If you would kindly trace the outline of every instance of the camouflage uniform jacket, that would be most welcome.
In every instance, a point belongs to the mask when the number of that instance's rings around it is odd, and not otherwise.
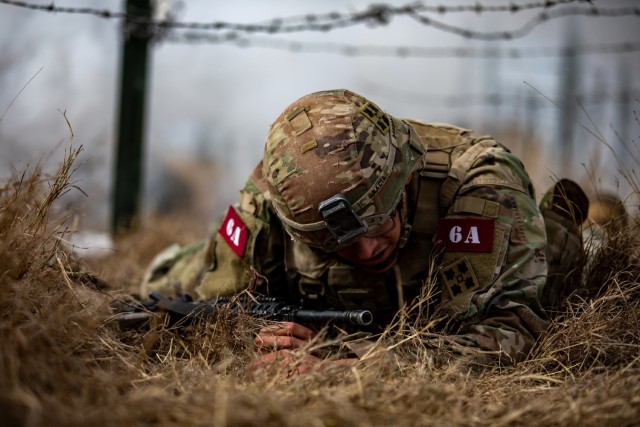
[[[181,250],[174,249],[159,255],[152,265],[143,285],[143,293],[152,290],[186,292],[203,299],[232,294],[249,287],[265,294],[288,297],[292,301],[316,308],[369,309],[383,326],[403,305],[426,293],[426,284],[432,277],[438,284],[436,296],[430,300],[430,307],[442,307],[449,317],[447,340],[463,347],[472,347],[499,355],[507,363],[524,359],[549,324],[539,301],[547,273],[545,254],[545,225],[535,201],[531,182],[521,162],[505,148],[489,137],[473,137],[467,130],[447,125],[431,125],[411,120],[405,120],[415,129],[428,152],[407,186],[406,211],[407,219],[396,266],[388,272],[375,274],[348,265],[333,254],[314,249],[292,240],[284,231],[270,204],[270,198],[262,173],[262,164],[258,165],[242,190],[239,202],[232,206],[209,239]]]

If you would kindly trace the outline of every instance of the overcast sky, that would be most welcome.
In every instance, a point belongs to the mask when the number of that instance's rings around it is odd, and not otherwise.
[[[572,165],[560,164],[557,154],[558,123],[563,114],[553,102],[558,99],[566,68],[562,57],[475,59],[456,57],[347,56],[334,52],[323,53],[311,52],[317,42],[357,46],[549,48],[562,49],[571,33],[580,45],[640,42],[640,17],[577,16],[549,19],[523,37],[508,41],[492,42],[464,38],[400,16],[393,17],[387,26],[361,24],[331,31],[248,36],[248,45],[158,41],[151,50],[145,148],[146,156],[147,207],[153,206],[166,181],[161,180],[163,167],[177,159],[210,156],[220,171],[211,181],[211,210],[222,211],[234,198],[260,156],[269,125],[290,102],[312,91],[345,87],[370,98],[391,114],[434,122],[449,122],[500,136],[502,142],[523,154],[540,193],[548,186],[553,175],[584,179],[582,164],[594,157],[600,168],[604,187],[615,188],[615,160],[591,134],[599,131],[612,146],[618,147],[614,130],[625,139],[638,141],[640,127],[633,119],[633,110],[640,110],[638,101],[632,100],[625,118],[619,102],[585,102],[579,121],[587,126],[575,135],[580,152],[572,158]],[[38,12],[0,3],[0,116],[28,81],[33,78],[5,114],[0,126],[0,177],[48,155],[55,164],[70,136],[63,114],[65,110],[74,132],[74,142],[85,146],[80,186],[90,197],[82,203],[87,225],[107,227],[116,134],[116,117],[121,42],[119,21],[86,15]],[[174,1],[162,1],[162,9],[174,9],[177,21],[253,23],[300,15],[360,11],[380,1],[238,0],[223,2],[192,0],[179,4]],[[627,78],[626,87],[640,89],[640,52],[580,55],[578,93],[588,95],[598,89],[601,94],[618,92]],[[515,31],[538,14],[540,10],[517,13],[469,13],[427,14],[434,20],[480,32]],[[640,6],[640,1],[593,1],[596,7],[609,10],[625,6]],[[121,10],[124,2],[102,0],[89,3],[98,9]],[[535,137],[536,150],[528,151],[519,145],[524,133]],[[293,41],[302,43],[299,51],[257,46],[285,46]],[[87,2],[60,1],[55,6],[86,6]],[[430,5],[476,4],[469,1],[423,3]],[[490,94],[500,94],[501,105],[491,104]],[[537,108],[527,108],[527,99],[538,101]],[[487,1],[482,4],[505,5],[506,1]],[[586,6],[576,2],[556,9]],[[531,4],[525,0],[510,3]]]

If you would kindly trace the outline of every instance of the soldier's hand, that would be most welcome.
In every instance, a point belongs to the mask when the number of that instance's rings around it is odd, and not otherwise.
[[[307,342],[316,336],[316,332],[306,327],[294,322],[279,322],[279,323],[262,328],[259,332],[255,339],[255,343],[259,349],[268,351],[286,349],[300,348]]]

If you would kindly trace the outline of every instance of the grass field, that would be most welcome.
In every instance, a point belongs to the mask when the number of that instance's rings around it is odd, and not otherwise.
[[[77,261],[64,247],[70,219],[56,209],[56,200],[73,186],[73,163],[78,151],[70,148],[59,173],[49,178],[37,172],[16,176],[0,185],[0,426],[134,426],[157,425],[194,426],[389,426],[448,425],[623,426],[640,424],[640,275],[638,218],[631,218],[629,227],[610,236],[589,269],[587,287],[567,301],[561,312],[554,317],[550,331],[527,361],[512,367],[470,367],[447,356],[445,349],[428,346],[434,335],[428,326],[407,325],[390,330],[365,360],[352,367],[333,367],[301,376],[291,376],[288,368],[266,374],[253,374],[245,369],[255,358],[252,338],[259,321],[240,316],[222,316],[215,322],[179,330],[123,331],[111,320],[110,304],[135,290],[151,257],[171,242],[193,242],[186,221],[154,219],[137,232],[119,239],[114,253],[97,263]],[[311,348],[297,351],[300,361]]]

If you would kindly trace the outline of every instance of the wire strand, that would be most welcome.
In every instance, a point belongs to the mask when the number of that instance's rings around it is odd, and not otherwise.
[[[42,5],[13,0],[0,0],[0,4],[53,13],[87,14],[106,19],[123,19],[161,29],[164,34],[170,30],[228,31],[248,33],[264,33],[268,34],[301,32],[306,31],[329,31],[364,24],[372,26],[388,25],[395,15],[405,15],[426,26],[468,38],[487,40],[499,40],[519,38],[525,36],[535,28],[548,20],[575,15],[584,16],[613,17],[640,16],[640,7],[624,7],[612,9],[596,8],[590,1],[580,0],[566,0],[535,2],[520,5],[512,4],[505,6],[486,6],[479,3],[472,5],[444,6],[427,6],[421,3],[414,3],[401,6],[393,6],[385,4],[374,4],[361,11],[346,13],[333,12],[326,14],[312,14],[301,16],[275,18],[261,23],[236,23],[220,21],[210,22],[184,22],[173,20],[157,20],[144,18],[121,12],[114,12],[106,9],[59,7],[54,4]],[[438,21],[424,14],[431,13],[446,14],[464,12],[486,13],[501,12],[515,13],[536,9],[545,9],[517,29],[512,31],[480,32]],[[576,2],[589,4],[585,7],[556,7]]]
[[[213,34],[205,32],[175,32],[167,35],[165,41],[169,43],[184,44],[212,44],[216,45],[229,44],[244,48],[262,48],[288,51],[296,53],[323,54],[336,54],[351,57],[387,57],[410,58],[499,58],[515,59],[546,58],[596,54],[620,54],[640,51],[640,41],[602,44],[593,44],[561,47],[547,46],[523,47],[497,47],[443,46],[407,46],[361,45],[327,42],[304,42],[272,37],[261,37],[257,36],[247,37],[234,32],[219,34]]]

